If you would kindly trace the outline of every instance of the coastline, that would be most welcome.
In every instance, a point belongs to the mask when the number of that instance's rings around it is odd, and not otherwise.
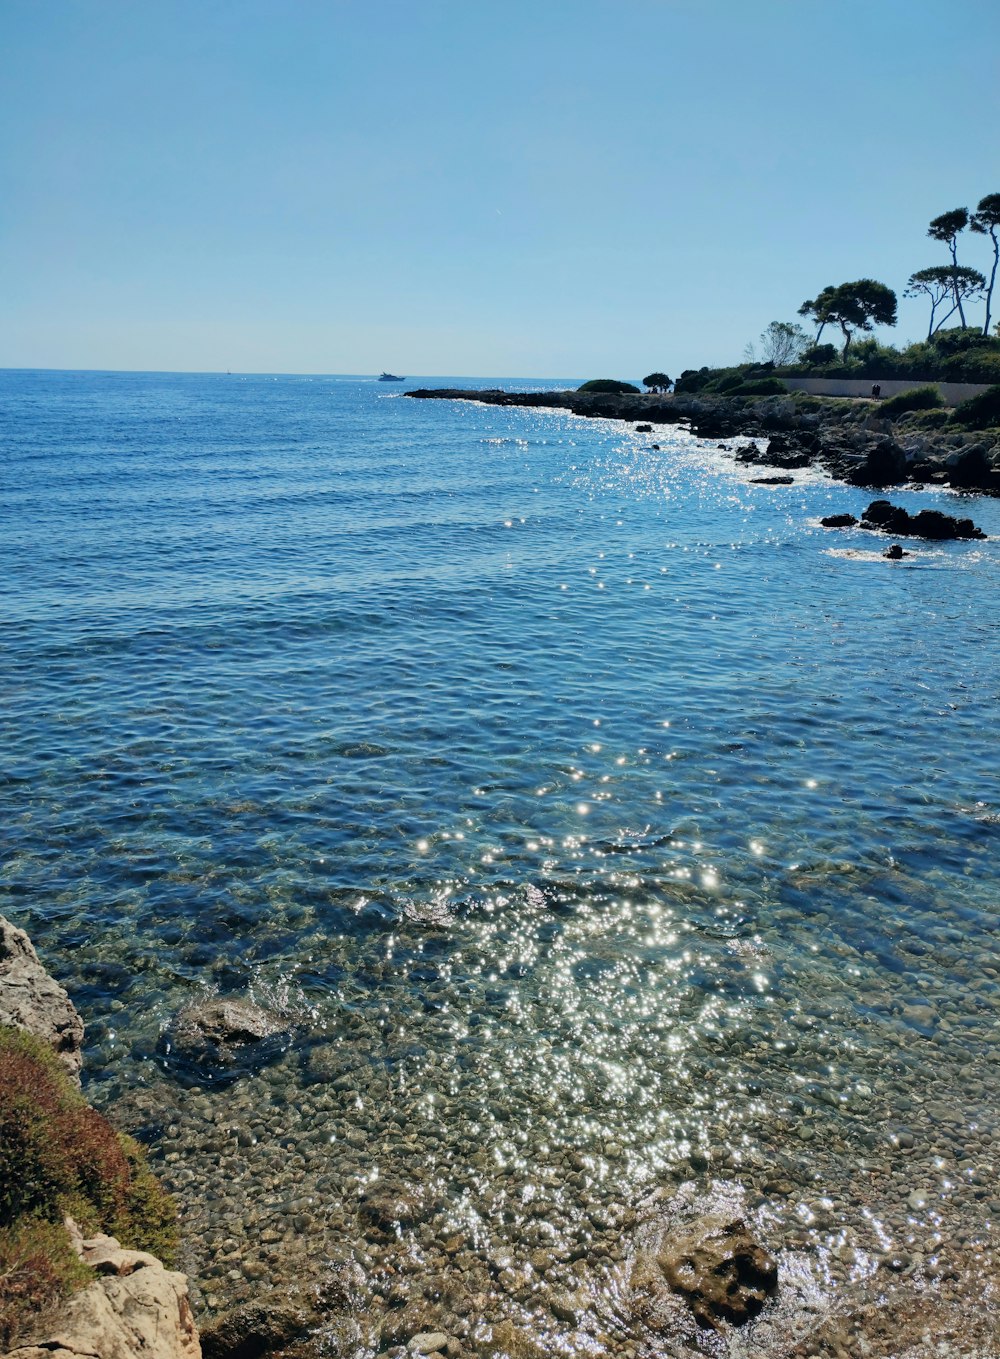
[[[736,396],[616,394],[563,391],[509,393],[499,389],[424,388],[405,392],[406,397],[421,400],[462,400],[503,407],[557,408],[588,418],[611,419],[659,427],[684,424],[698,437],[711,440],[742,439],[769,440],[765,448],[747,444],[735,451],[739,462],[784,470],[815,466],[845,484],[876,488],[900,484],[931,485],[1000,496],[1000,443],[991,446],[990,433],[925,428],[896,423],[882,415],[876,401],[827,399],[791,394],[758,398]]]

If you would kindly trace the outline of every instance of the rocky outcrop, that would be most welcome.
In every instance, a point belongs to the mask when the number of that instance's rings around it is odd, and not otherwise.
[[[968,518],[958,518],[933,509],[922,510],[913,516],[903,508],[894,506],[887,500],[877,500],[870,503],[863,513],[859,528],[883,531],[896,536],[916,536],[939,541],[958,539],[983,539],[987,535]]]
[[[740,1326],[755,1318],[778,1289],[778,1263],[755,1231],[743,1191],[738,1185],[714,1181],[701,1188],[693,1181],[675,1189],[656,1191],[641,1212],[625,1298],[626,1307],[642,1328],[657,1336],[688,1337],[691,1341],[699,1331]]]
[[[201,1359],[201,1348],[188,1297],[186,1276],[167,1270],[153,1255],[123,1249],[116,1239],[102,1235],[85,1241],[76,1232],[74,1243],[83,1261],[101,1277],[71,1297],[55,1318],[28,1342],[9,1352],[5,1359],[140,1359]]]
[[[201,1359],[201,1347],[188,1296],[187,1276],[167,1269],[153,1254],[123,1248],[117,1239],[102,1234],[85,1240],[72,1219],[65,1219],[70,1245],[98,1278],[68,1298],[58,1309],[40,1316],[37,1323],[3,1359]],[[78,1085],[84,1025],[63,988],[45,972],[27,935],[0,916],[0,1024],[24,1029],[51,1046]]]
[[[26,1030],[52,1047],[74,1080],[79,1084],[84,1030],[83,1022],[64,989],[45,971],[26,933],[0,915],[0,1024]]]

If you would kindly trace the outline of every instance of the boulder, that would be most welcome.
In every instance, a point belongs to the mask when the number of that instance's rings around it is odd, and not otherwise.
[[[778,1280],[777,1263],[767,1250],[755,1239],[742,1219],[711,1213],[672,1233],[663,1243],[658,1264],[671,1288],[687,1298],[696,1319],[701,1326],[718,1328],[720,1320],[741,1326],[760,1312],[768,1296],[776,1291]]]
[[[203,1077],[214,1080],[233,1079],[247,1071],[254,1070],[281,1053],[287,1038],[287,1026],[277,1017],[253,1002],[243,999],[214,998],[193,1003],[180,1011],[161,1039],[161,1049],[172,1066],[199,1079]]]
[[[359,1203],[359,1214],[366,1225],[392,1236],[401,1228],[412,1227],[426,1218],[431,1212],[417,1187],[396,1183],[376,1183],[364,1194]]]
[[[853,485],[861,486],[882,487],[900,483],[906,479],[908,472],[907,460],[904,450],[890,438],[879,438],[875,444],[868,449],[862,461],[850,470],[847,479]]]
[[[258,1359],[264,1355],[278,1351],[306,1335],[318,1321],[316,1309],[305,1296],[288,1291],[276,1291],[224,1313],[203,1329],[201,1337],[203,1359]]]
[[[103,1236],[77,1243],[83,1261],[96,1267],[101,1277],[71,1297],[55,1317],[25,1344],[9,1352],[5,1359],[93,1359],[201,1359],[201,1348],[189,1301],[186,1276],[168,1270],[153,1257],[141,1252],[123,1250],[114,1238]]]
[[[858,521],[856,517],[848,513],[842,513],[824,517],[820,520],[822,527],[831,528],[851,527],[857,525]]]
[[[766,477],[750,478],[750,484],[765,485],[789,485],[794,484],[794,478],[789,476],[770,476]]]
[[[860,528],[885,531],[895,536],[916,536],[938,541],[958,539],[983,539],[987,535],[968,518],[957,518],[932,509],[921,510],[914,516],[903,508],[894,506],[887,500],[877,500],[870,503],[863,513]]]
[[[946,460],[951,486],[963,488],[992,488],[993,470],[985,443],[977,443],[948,456]]]
[[[24,1029],[51,1046],[75,1082],[79,1085],[84,1025],[65,990],[45,971],[26,933],[0,916],[0,1024]]]
[[[786,469],[804,468],[813,461],[813,438],[810,434],[805,436],[782,433],[774,433],[771,437],[761,460],[770,465]]]

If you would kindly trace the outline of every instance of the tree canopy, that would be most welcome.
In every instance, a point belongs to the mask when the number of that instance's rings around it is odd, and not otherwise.
[[[962,325],[966,325],[961,293],[958,284],[956,273],[958,268],[957,257],[957,237],[969,224],[969,214],[967,208],[961,207],[939,215],[930,222],[927,234],[933,239],[948,245],[952,257],[953,294]]]
[[[809,343],[807,336],[800,326],[792,322],[772,321],[761,334],[759,342],[762,362],[771,362],[776,366],[782,366],[796,361]],[[756,360],[756,354],[751,353],[750,357]],[[748,350],[753,351],[755,347],[749,345]]]
[[[653,372],[642,379],[644,386],[656,392],[662,392],[669,388],[671,384],[671,379],[667,374],[660,372]]]
[[[804,302],[798,311],[799,315],[810,317],[818,327],[813,343],[818,346],[823,331],[826,325],[831,320],[830,305],[837,291],[835,285],[827,285],[815,298]]]
[[[983,334],[988,336],[990,327],[992,294],[1000,261],[1000,238],[997,233],[1000,229],[1000,193],[985,195],[979,202],[976,211],[970,219],[970,226],[973,232],[984,235],[989,235],[992,241],[994,258],[989,282],[985,290],[986,309]]]
[[[961,266],[933,266],[915,272],[910,276],[904,295],[908,297],[926,296],[931,303],[931,309],[927,340],[931,339],[957,309],[959,298],[966,300],[982,295],[986,287],[986,278],[978,270]],[[937,310],[946,302],[951,302],[951,307],[935,321]]]
[[[640,394],[639,388],[630,383],[613,379],[594,379],[583,383],[577,390],[581,392],[586,392],[602,394]]]
[[[844,337],[842,357],[846,358],[852,338],[857,331],[871,331],[876,324],[892,326],[897,322],[897,298],[892,289],[874,279],[862,279],[823,289],[816,299],[804,303],[799,314],[812,315],[819,323],[818,340],[824,326],[829,323],[838,324]]]

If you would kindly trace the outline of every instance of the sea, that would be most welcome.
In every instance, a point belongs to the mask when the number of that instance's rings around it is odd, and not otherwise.
[[[877,534],[820,527],[822,515],[861,511],[876,495],[803,468],[789,485],[764,485],[720,442],[557,411],[406,398],[414,385],[539,391],[576,382],[440,376],[397,384],[346,376],[10,371],[0,372],[0,911],[27,932],[86,1020],[85,1094],[140,1139],[181,1204],[182,1258],[204,1317],[290,1279],[325,1279],[324,1353],[370,1356],[439,1332],[458,1354],[722,1353],[718,1337],[635,1305],[636,1264],[675,1204],[724,1203],[753,1223],[782,1262],[784,1298],[753,1353],[782,1353],[841,1291],[887,1276],[937,1286],[996,1239],[1000,1137],[1000,708],[1000,500],[932,487],[892,490],[893,503],[972,516],[987,539],[908,543],[895,563]],[[271,1017],[275,1037],[216,1064],[189,1055],[175,1039],[178,1014],[219,997],[254,1003]]]

